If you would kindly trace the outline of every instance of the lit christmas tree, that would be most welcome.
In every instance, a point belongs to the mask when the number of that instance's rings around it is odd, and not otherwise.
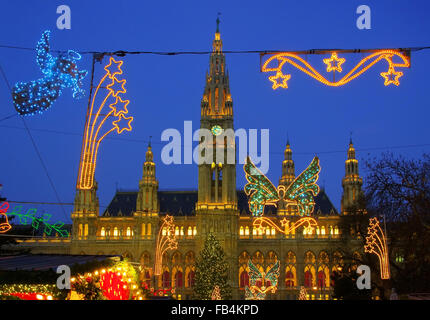
[[[221,246],[213,234],[210,233],[205,240],[204,247],[196,261],[195,287],[194,288],[194,298],[200,300],[210,300],[215,286],[218,286],[220,294],[224,299],[231,299],[231,288],[228,283],[228,265],[225,259],[225,254]]]

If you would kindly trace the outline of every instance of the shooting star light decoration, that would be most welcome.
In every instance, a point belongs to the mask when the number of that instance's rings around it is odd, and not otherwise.
[[[175,226],[173,222],[173,216],[166,215],[162,220],[163,222],[159,230],[157,238],[156,247],[156,251],[154,271],[154,275],[158,276],[161,275],[162,269],[162,262],[163,256],[166,251],[171,250],[177,249],[178,244],[175,233]]]
[[[123,73],[121,67],[124,61],[117,61],[110,56],[109,64],[104,67],[105,73],[98,85],[93,96],[87,116],[85,127],[81,157],[78,180],[77,183],[77,189],[92,189],[94,185],[94,179],[98,150],[101,142],[108,134],[114,131],[120,134],[124,131],[132,131],[131,123],[134,117],[127,117],[128,111],[129,100],[124,100],[120,95],[126,93],[125,85],[127,80],[119,80],[117,77]],[[95,106],[95,102],[101,88],[108,89],[103,91],[105,94],[97,108]],[[103,126],[109,117],[113,117],[112,125],[103,131]],[[105,107],[109,98],[115,102],[109,104],[108,108]]]
[[[378,219],[375,217],[370,219],[369,224],[368,231],[368,235],[366,238],[366,244],[364,247],[366,253],[372,253],[378,256],[380,267],[380,271],[381,279],[385,280],[390,278],[390,269],[388,251],[385,234],[381,228]]]
[[[32,115],[46,111],[61,94],[64,88],[72,88],[74,98],[80,98],[84,96],[84,93],[82,81],[87,74],[87,70],[79,70],[77,66],[77,61],[81,59],[81,55],[73,50],[61,53],[56,57],[50,54],[50,45],[49,43],[50,31],[48,30],[43,33],[36,47],[36,61],[40,69],[44,76],[42,78],[28,82],[20,82],[16,83],[12,90],[13,102],[17,112],[21,115]]]

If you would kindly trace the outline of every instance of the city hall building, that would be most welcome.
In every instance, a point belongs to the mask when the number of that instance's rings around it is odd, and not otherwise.
[[[301,286],[305,286],[310,299],[329,299],[332,292],[330,274],[341,265],[345,256],[360,256],[363,250],[359,239],[344,241],[339,225],[340,217],[347,214],[346,210],[361,193],[362,180],[359,175],[352,141],[346,151],[345,175],[342,181],[343,193],[341,203],[341,212],[337,211],[323,189],[315,197],[315,207],[311,216],[317,221],[318,226],[309,234],[302,227],[287,235],[278,232],[273,228],[268,228],[263,232],[253,227],[253,219],[249,209],[247,195],[236,187],[236,175],[244,174],[240,167],[236,173],[236,164],[221,164],[214,162],[210,164],[198,164],[198,189],[194,191],[160,191],[153,154],[150,144],[146,152],[142,176],[135,191],[117,191],[106,210],[101,213],[97,193],[97,186],[89,190],[77,190],[71,218],[73,222],[70,238],[54,238],[22,240],[20,246],[31,248],[33,253],[49,253],[103,255],[121,254],[142,267],[142,280],[152,287],[155,278],[158,288],[174,289],[174,296],[178,299],[191,299],[195,273],[195,261],[209,232],[213,233],[224,249],[229,266],[229,281],[234,299],[244,299],[244,289],[249,280],[247,263],[250,258],[261,271],[267,271],[276,261],[280,260],[280,273],[277,292],[268,294],[267,299],[297,299]],[[234,129],[233,104],[219,30],[217,29],[210,58],[210,69],[206,76],[205,88],[201,103],[201,127],[214,131]],[[166,214],[173,215],[178,248],[165,253],[162,260],[162,273],[157,278],[153,276],[157,235],[163,218]],[[265,215],[279,224],[284,217],[292,223],[300,218],[297,209],[280,201],[276,206],[265,207]],[[296,175],[291,146],[287,142],[279,183],[287,187],[294,180]],[[235,148],[235,142],[226,141],[226,148]]]

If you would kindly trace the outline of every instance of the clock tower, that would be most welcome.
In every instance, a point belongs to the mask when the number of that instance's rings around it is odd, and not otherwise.
[[[222,42],[219,30],[219,19],[217,19],[217,28],[213,45],[213,50],[210,56],[210,68],[206,75],[206,81],[203,96],[201,102],[201,115],[200,128],[211,133],[203,138],[200,134],[200,144],[204,146],[204,150],[200,152],[199,157],[205,157],[205,161],[200,161],[198,167],[198,200],[196,207],[198,246],[198,251],[202,248],[206,235],[211,232],[220,243],[224,250],[228,261],[231,266],[237,266],[237,244],[238,222],[239,213],[237,207],[235,140],[233,122],[233,105],[229,85],[229,78],[225,62],[225,56],[222,51]],[[236,283],[237,267],[230,269],[230,282],[233,288]],[[203,153],[211,149],[210,159]]]

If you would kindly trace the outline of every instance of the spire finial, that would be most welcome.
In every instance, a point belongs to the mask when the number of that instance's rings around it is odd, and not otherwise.
[[[216,20],[217,26],[216,33],[219,33],[219,25],[220,21],[219,17],[221,14],[219,11],[217,14],[217,19]]]
[[[353,144],[352,139],[352,130],[350,133],[350,144]]]
[[[287,132],[287,145],[290,145],[289,136],[288,130]]]

